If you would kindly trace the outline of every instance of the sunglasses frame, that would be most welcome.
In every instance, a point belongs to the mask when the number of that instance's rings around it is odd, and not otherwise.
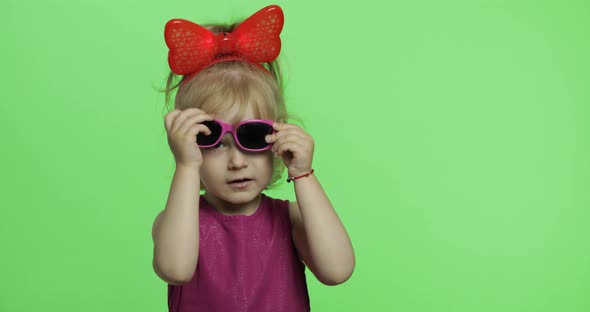
[[[236,129],[245,124],[254,123],[260,123],[269,125],[272,129],[272,133],[276,132],[272,127],[274,122],[271,120],[258,119],[244,120],[234,125],[226,123],[218,119],[212,120],[213,121],[218,123],[221,127],[221,133],[218,138],[214,143],[207,145],[201,145],[197,143],[200,148],[210,148],[218,144],[225,135],[226,133],[230,132],[232,135],[237,145],[243,150],[251,152],[258,152],[267,150],[271,148],[273,144],[269,144],[261,149],[252,149],[244,147],[240,142],[238,138]]]

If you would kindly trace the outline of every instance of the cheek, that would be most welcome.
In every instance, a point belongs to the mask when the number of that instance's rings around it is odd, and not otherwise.
[[[267,167],[268,166],[272,171],[272,169],[274,165],[275,158],[274,157],[274,153],[267,151],[263,156],[263,161]]]
[[[226,156],[222,151],[214,149],[202,149],[201,151],[202,159],[202,163],[201,168],[206,167],[217,167],[221,165],[225,160],[226,162]]]
[[[257,169],[257,170],[264,171],[273,170],[274,162],[274,157],[272,152],[268,152],[268,154],[266,151],[260,154],[257,154],[251,158],[250,157],[250,162],[254,164]]]
[[[274,172],[276,161],[282,161],[281,159],[277,159],[275,158],[273,153],[271,152],[265,160],[265,167],[269,169],[267,169],[268,171],[269,179],[273,179],[272,178]]]
[[[222,162],[221,157],[215,157],[215,155],[203,154],[203,161],[199,171],[201,179],[206,182],[210,182],[215,181],[220,177],[219,173],[222,166],[221,163]]]
[[[203,167],[205,166],[201,166],[199,173],[200,177],[201,187],[204,187],[209,184],[209,176],[207,170]]]

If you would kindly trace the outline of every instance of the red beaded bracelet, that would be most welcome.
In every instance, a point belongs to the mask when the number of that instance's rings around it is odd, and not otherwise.
[[[314,173],[314,172],[313,168],[309,173],[299,176],[295,177],[291,176],[288,177],[287,182],[289,183],[294,180],[306,177]]]

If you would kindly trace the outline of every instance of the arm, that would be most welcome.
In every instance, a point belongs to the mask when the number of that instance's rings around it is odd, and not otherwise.
[[[343,225],[333,208],[315,175],[294,180],[297,202],[290,204],[290,215],[292,226],[292,235],[295,246],[300,256],[320,282],[329,285],[335,285],[345,282],[352,274],[355,264],[354,254],[350,240]],[[297,125],[285,124],[274,122],[273,127],[276,132],[266,137],[267,143],[273,143],[272,150],[277,156],[281,156],[291,176],[299,176],[310,172],[312,162],[314,146],[313,138]]]
[[[300,256],[319,281],[327,285],[336,285],[345,282],[352,274],[355,264],[355,258],[350,238],[315,175],[294,181],[297,201],[290,204],[290,213],[292,225],[292,234],[295,245]]]
[[[186,167],[177,167],[173,179],[167,203],[165,209],[159,214],[154,222],[152,232],[154,245],[153,264],[154,270],[159,277],[170,284],[177,285],[185,283],[191,280],[197,264],[199,245],[199,198],[200,178],[198,169]]]

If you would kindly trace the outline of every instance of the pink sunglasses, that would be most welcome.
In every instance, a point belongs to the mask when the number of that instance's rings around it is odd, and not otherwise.
[[[272,128],[273,122],[272,120],[245,120],[235,125],[229,124],[217,119],[210,121],[206,121],[202,123],[208,127],[211,131],[210,135],[199,133],[196,141],[199,147],[204,148],[210,148],[216,146],[227,132],[231,132],[235,141],[240,148],[246,151],[256,152],[270,149],[272,145],[266,142],[265,139],[266,135],[274,133],[274,129]]]

